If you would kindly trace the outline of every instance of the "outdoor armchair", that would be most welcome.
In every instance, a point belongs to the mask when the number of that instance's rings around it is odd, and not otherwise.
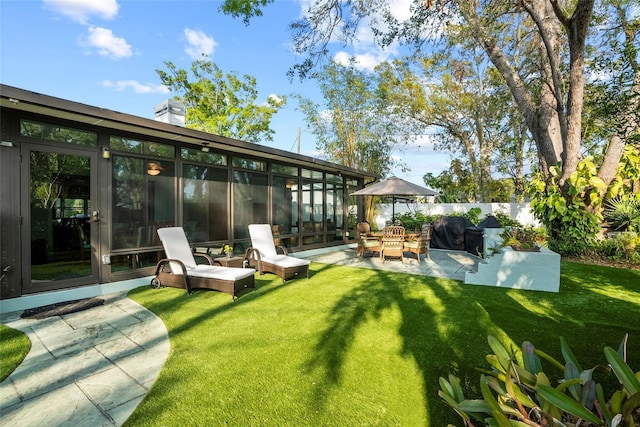
[[[156,230],[164,248],[167,258],[161,260],[157,263],[155,276],[151,284],[156,287],[166,286],[186,289],[189,294],[195,289],[210,289],[228,293],[235,299],[240,291],[247,289],[255,289],[255,268],[235,268],[212,265],[214,261],[208,255],[199,253],[195,254],[206,259],[208,264],[197,264],[190,246],[182,227],[167,227]]]
[[[403,256],[404,246],[404,241],[405,229],[401,226],[386,226],[383,230],[381,253],[380,257],[384,263],[386,257],[399,257],[402,263],[404,262]]]
[[[371,231],[370,226],[368,222],[361,222],[356,225],[356,230],[357,248],[356,257],[364,257],[364,252],[380,252],[381,248],[380,238],[371,235]]]
[[[248,226],[252,247],[248,248],[246,252],[245,258],[249,260],[249,265],[257,269],[261,275],[268,273],[272,273],[277,275],[284,281],[299,275],[305,275],[309,279],[309,265],[311,261],[290,256],[284,246],[276,246],[274,240],[270,224],[252,224]],[[278,253],[278,247],[282,253]]]
[[[423,224],[421,228],[421,232],[419,236],[415,239],[409,240],[405,240],[404,245],[404,251],[411,253],[416,255],[418,261],[421,262],[421,254],[425,253],[425,258],[430,261],[429,249],[428,251],[429,244],[431,237],[431,232],[432,228],[431,224]]]

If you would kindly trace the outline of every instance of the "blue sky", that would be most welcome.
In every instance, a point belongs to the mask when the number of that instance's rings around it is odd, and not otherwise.
[[[240,20],[219,13],[220,1],[210,0],[185,1],[169,0],[0,0],[0,81],[7,85],[142,117],[154,118],[154,105],[174,95],[162,86],[155,70],[164,67],[164,61],[171,61],[180,68],[188,69],[202,51],[225,72],[235,71],[240,75],[249,74],[257,79],[260,103],[272,94],[283,95],[300,94],[322,104],[322,98],[314,81],[289,80],[285,73],[297,60],[289,47],[291,39],[288,24],[301,16],[306,0],[278,0],[264,9],[264,15],[251,21],[248,27]],[[306,128],[296,100],[290,97],[287,106],[273,117],[272,127],[276,132],[274,140],[264,144],[288,151],[297,151],[298,128],[301,135],[300,153],[318,157],[313,136]],[[447,155],[433,152],[428,143],[396,153],[413,169],[406,174],[395,170],[395,175],[422,185],[422,177],[427,171],[437,174],[448,166]],[[397,46],[381,52],[367,38],[367,29],[363,27],[362,38],[357,46],[345,47],[336,43],[332,54],[339,59],[355,54],[363,68],[370,69],[381,61],[398,54]],[[409,0],[395,0],[398,13],[407,10]]]

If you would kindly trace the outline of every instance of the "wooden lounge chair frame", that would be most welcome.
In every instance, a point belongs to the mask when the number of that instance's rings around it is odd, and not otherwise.
[[[285,281],[298,276],[305,276],[309,279],[309,261],[294,257],[289,255],[287,249],[283,246],[279,245],[275,245],[271,228],[268,224],[250,224],[249,229],[253,247],[247,249],[245,253],[245,259],[248,260],[249,266],[257,269],[261,275],[268,273],[275,274]],[[270,240],[272,247],[268,243]]]
[[[247,289],[255,289],[255,271],[253,268],[250,275],[243,275],[244,277],[229,279],[213,277],[203,277],[188,273],[195,271],[187,267],[182,259],[172,258],[165,258],[157,262],[155,273],[155,277],[151,280],[151,285],[157,288],[166,286],[184,289],[190,294],[197,289],[205,289],[214,290],[226,293],[232,296],[234,300],[243,291]],[[207,265],[212,267],[211,272],[235,272],[242,269],[227,267],[215,266],[212,258],[208,254],[195,253],[191,253],[192,257],[198,256],[206,259]],[[158,233],[162,241],[162,233],[159,228]]]

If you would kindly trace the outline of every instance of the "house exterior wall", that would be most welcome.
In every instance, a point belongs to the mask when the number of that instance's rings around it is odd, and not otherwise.
[[[279,242],[294,251],[346,244],[350,240],[348,207],[350,202],[349,194],[376,177],[370,174],[314,158],[72,102],[0,84],[2,144],[0,148],[0,208],[0,271],[0,299],[129,280],[149,276],[164,253],[155,232],[161,226],[183,226],[192,244],[214,256],[223,245],[230,243],[239,255],[250,243],[246,227],[253,222],[270,223]]]

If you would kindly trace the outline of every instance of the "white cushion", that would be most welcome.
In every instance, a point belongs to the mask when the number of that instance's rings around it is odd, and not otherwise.
[[[248,226],[253,248],[258,250],[262,258],[277,256],[277,251],[275,245],[270,224],[251,224]]]
[[[256,269],[246,268],[240,268],[206,265],[197,265],[196,267],[187,269],[188,276],[234,281],[246,278],[254,274]]]
[[[297,258],[292,256],[282,255],[277,255],[273,256],[264,257],[260,260],[263,262],[270,263],[276,265],[280,267],[295,267],[302,266],[311,264],[309,260]]]

